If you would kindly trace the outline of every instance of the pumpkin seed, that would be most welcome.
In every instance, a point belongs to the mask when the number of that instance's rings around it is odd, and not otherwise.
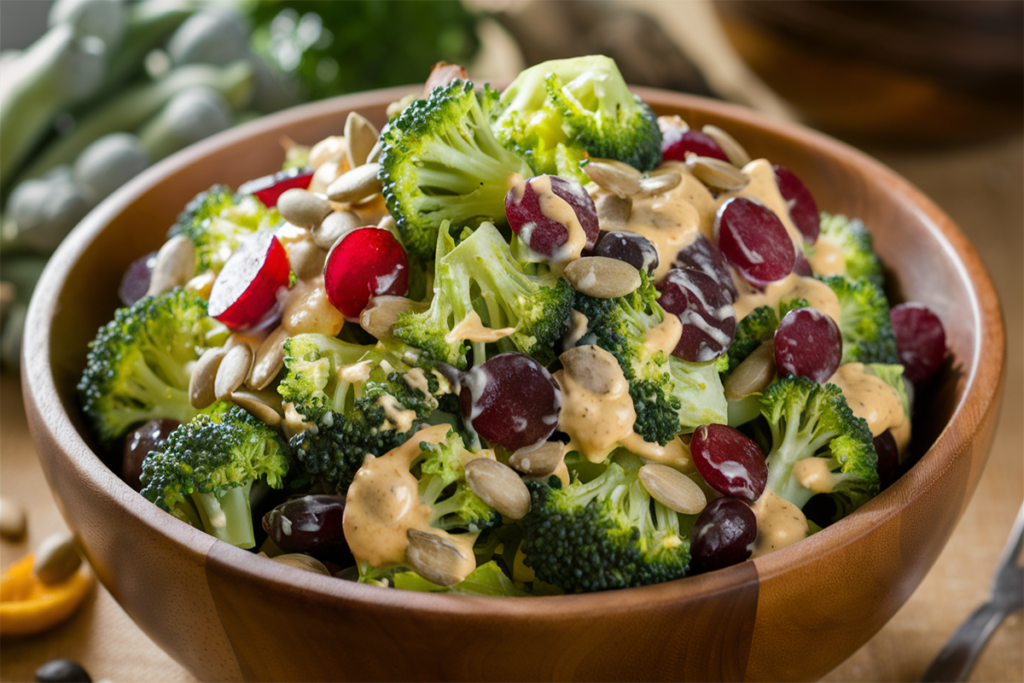
[[[262,390],[277,376],[284,364],[284,344],[289,336],[288,331],[279,325],[263,342],[255,353],[254,361],[247,382],[248,387],[257,390]]]
[[[471,490],[486,503],[504,516],[514,520],[522,519],[530,510],[530,494],[525,484],[514,470],[498,461],[487,458],[476,458],[465,464],[465,475]]]
[[[624,296],[636,290],[642,284],[638,270],[630,264],[620,260],[597,256],[598,257],[584,257],[571,262],[565,267],[564,274],[577,290],[585,295],[597,298],[615,298]]]
[[[437,534],[425,532],[410,528],[407,532],[408,545],[406,551],[406,558],[410,567],[424,578],[436,584],[444,586],[454,585],[462,581],[472,568],[473,563],[454,542]]]
[[[709,188],[720,191],[734,191],[741,190],[749,184],[751,178],[730,163],[715,158],[692,155],[688,155],[686,163],[694,175]]]
[[[751,161],[751,157],[743,147],[728,133],[722,129],[709,123],[702,128],[702,132],[709,136],[717,143],[731,163],[737,167],[741,168]]]
[[[525,449],[520,449],[514,452],[509,458],[509,465],[515,469],[531,477],[545,477],[554,473],[563,459],[564,445],[557,441],[548,441],[533,450]]]
[[[331,201],[343,203],[356,203],[382,191],[382,183],[377,176],[380,169],[379,163],[364,165],[348,171],[336,179],[327,189],[326,194]]]
[[[36,551],[33,566],[33,572],[44,584],[51,585],[61,583],[70,577],[81,566],[81,557],[72,534],[64,532],[57,532],[44,539],[39,545]]]
[[[637,194],[640,190],[641,173],[631,166],[620,161],[605,159],[591,159],[583,167],[585,174],[593,181],[603,188],[622,197]]]
[[[344,133],[347,144],[347,160],[351,169],[365,164],[368,157],[378,140],[379,132],[373,124],[360,114],[356,112],[349,112],[344,129]]]
[[[214,393],[217,400],[227,400],[232,393],[239,389],[248,376],[253,360],[253,352],[248,344],[239,344],[230,349],[222,359],[217,370],[214,385]]]
[[[329,202],[324,198],[312,192],[299,188],[292,188],[284,192],[278,199],[277,208],[283,218],[291,224],[301,227],[311,229],[319,225],[332,210]]]
[[[217,399],[215,391],[215,381],[220,365],[228,350],[223,347],[214,347],[206,350],[193,368],[189,384],[189,400],[191,405],[196,408],[202,410],[213,404]]]
[[[664,465],[653,463],[647,463],[640,468],[639,477],[642,484],[652,497],[670,509],[683,514],[698,514],[707,506],[707,500],[705,494],[693,480],[675,469]]]

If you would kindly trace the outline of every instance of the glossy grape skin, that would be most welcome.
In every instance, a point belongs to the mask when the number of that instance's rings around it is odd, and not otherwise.
[[[657,286],[661,294],[658,302],[666,311],[678,315],[682,324],[682,334],[672,354],[689,362],[710,362],[729,349],[735,336],[737,325],[735,312],[727,292],[720,288],[713,278],[699,271],[688,269],[671,269]]]
[[[734,266],[747,281],[760,288],[785,277],[793,271],[796,259],[794,245],[782,222],[771,210],[759,203],[745,197],[733,197],[721,205],[716,214],[714,231],[720,248],[725,259]]]
[[[276,173],[249,181],[240,186],[238,190],[239,194],[251,194],[255,196],[267,207],[276,207],[277,201],[284,192],[290,189],[308,189],[314,173],[314,169],[307,167],[284,170]]]
[[[329,300],[349,321],[358,323],[361,314],[372,297],[384,295],[404,296],[408,292],[409,278],[409,262],[405,250],[395,237],[387,230],[374,227],[365,227],[346,232],[333,246],[327,257],[324,270],[325,286]]]
[[[881,491],[887,488],[897,479],[899,467],[899,453],[895,439],[890,431],[886,430],[874,438],[873,442],[877,456],[877,469]]]
[[[729,293],[730,303],[734,303],[738,296],[738,291],[730,268],[717,244],[707,238],[702,234],[698,234],[695,240],[678,252],[673,263],[673,268],[691,268],[700,271],[714,279],[720,288]]]
[[[728,158],[717,142],[705,133],[692,129],[673,128],[663,132],[662,153],[663,161],[681,161],[685,162],[687,153],[692,153],[698,156],[709,157],[729,162]]]
[[[720,498],[711,502],[700,514],[695,522],[690,547],[692,560],[691,567],[695,574],[722,568],[743,562],[750,557],[757,534],[757,524],[755,515],[747,504],[735,498]]]
[[[124,306],[130,306],[145,297],[150,285],[152,272],[156,262],[157,252],[153,251],[133,261],[126,270],[122,278],[118,291],[118,295]]]
[[[774,349],[777,371],[780,376],[795,375],[809,378],[823,385],[838,369],[842,356],[842,337],[839,327],[831,317],[813,308],[807,307],[790,310],[780,322],[774,336]]]
[[[775,164],[773,168],[780,193],[789,207],[790,218],[795,226],[801,233],[808,244],[814,244],[820,233],[820,213],[811,193],[797,175],[787,168]]]
[[[792,272],[803,277],[813,277],[814,273],[810,264],[803,252],[798,252],[797,254]]]
[[[234,331],[252,329],[266,320],[266,316],[278,306],[278,291],[288,286],[290,269],[287,253],[280,241],[270,231],[259,231],[245,239],[228,260],[214,282],[210,295],[208,313]]]
[[[752,503],[761,496],[767,483],[768,470],[764,454],[755,442],[734,428],[725,425],[710,424],[699,426],[694,432],[690,444],[691,456],[695,466],[708,485],[724,496],[735,498]]]
[[[591,255],[616,259],[630,264],[638,270],[643,270],[652,277],[660,262],[658,249],[652,242],[639,234],[627,231],[601,231]]]
[[[160,445],[181,423],[172,419],[161,419],[146,422],[125,436],[122,461],[122,479],[136,491],[141,491],[142,487],[140,480],[143,462],[150,452],[158,449]]]
[[[598,216],[593,200],[580,184],[555,176],[535,176],[512,188],[505,197],[506,217],[512,229],[531,250],[547,257],[556,257],[569,239],[570,231],[567,217],[558,215],[555,208],[545,213],[543,206],[550,202],[553,206],[557,207],[558,202],[551,202],[551,193],[566,202],[585,233],[585,249],[593,249],[599,236]]]
[[[911,381],[917,383],[923,382],[932,377],[941,367],[947,352],[945,332],[941,321],[935,313],[922,304],[910,302],[897,305],[891,309],[890,318],[897,341],[897,349],[900,362],[904,367],[904,375]]]
[[[285,553],[305,553],[343,565],[354,564],[343,530],[343,520],[345,508],[345,497],[334,495],[307,495],[290,499],[270,510],[262,519],[262,526],[272,541]]]
[[[520,353],[504,353],[493,357],[481,365],[475,367],[464,375],[459,396],[462,418],[469,422],[477,433],[489,442],[513,451],[547,440],[557,427],[561,403],[561,392],[557,382],[544,367],[528,355]]]

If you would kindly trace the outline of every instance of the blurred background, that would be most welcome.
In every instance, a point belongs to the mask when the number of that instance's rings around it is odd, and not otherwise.
[[[510,80],[524,67],[551,59],[603,52],[615,59],[628,82],[727,100],[818,129],[865,150],[916,184],[952,217],[980,252],[1002,296],[1010,349],[1003,417],[987,473],[948,548],[917,592],[880,634],[831,676],[829,680],[916,680],[957,624],[986,596],[988,577],[1024,492],[1024,396],[1024,268],[1024,3],[1017,1],[878,2],[657,0],[392,0],[388,2],[309,0],[0,0],[0,321],[2,494],[33,509],[27,540],[2,543],[4,567],[48,532],[64,526],[32,454],[16,375],[26,306],[46,259],[78,221],[103,198],[151,164],[208,135],[293,105],[349,92],[423,82],[435,61],[465,64],[474,80]],[[79,615],[46,637],[3,643],[0,680],[28,680],[37,665],[56,655],[82,660],[96,677],[117,680],[193,680],[140,632],[102,588]],[[972,676],[975,681],[1024,681],[1023,629],[1020,612],[1005,623]]]

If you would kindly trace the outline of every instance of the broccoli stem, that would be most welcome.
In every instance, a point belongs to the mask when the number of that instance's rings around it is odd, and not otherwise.
[[[193,492],[191,498],[196,504],[205,531],[223,541],[244,549],[253,548],[255,543],[249,498],[252,481],[244,485],[229,489],[218,498],[212,493]]]

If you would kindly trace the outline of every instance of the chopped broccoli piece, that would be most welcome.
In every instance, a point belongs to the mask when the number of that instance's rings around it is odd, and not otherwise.
[[[866,279],[881,291],[884,286],[884,277],[880,261],[874,251],[872,237],[860,219],[850,219],[842,215],[832,215],[822,211],[820,225],[820,233],[817,244],[807,247],[812,254],[819,244],[826,244],[839,250],[844,260],[846,275],[854,279]]]
[[[492,223],[485,223],[456,247],[446,225],[442,225],[438,238],[434,296],[429,309],[423,312],[412,312],[401,315],[392,332],[396,337],[423,351],[427,357],[464,369],[467,364],[466,343],[449,337],[454,327],[475,310],[490,328],[515,328],[514,332],[497,344],[504,351],[517,350],[529,354],[545,365],[553,361],[573,305],[574,292],[569,282],[550,274],[529,275],[524,266],[513,257],[509,246]],[[478,364],[486,359],[474,357],[474,362]]]
[[[431,507],[429,525],[446,531],[463,530],[473,533],[501,525],[501,515],[488,505],[471,490],[466,480],[465,464],[480,455],[467,449],[460,435],[452,429],[443,442],[436,444],[428,441],[420,442],[421,456],[427,456],[419,462],[419,496],[421,501]]]
[[[245,237],[259,230],[272,228],[282,222],[277,208],[268,208],[254,195],[233,194],[227,186],[215,185],[208,190],[197,195],[185,208],[170,231],[169,236],[184,234],[196,248],[196,274],[211,270],[219,273],[227,260]]]
[[[225,326],[207,314],[206,302],[201,298],[178,288],[157,297],[146,297],[129,307],[117,309],[113,320],[99,330],[90,347],[84,372],[78,386],[81,405],[96,435],[108,446],[135,425],[149,420],[167,418],[187,423],[201,412],[191,405],[188,395],[191,366],[208,348],[223,345],[230,332]]]
[[[851,362],[893,364],[898,363],[896,339],[890,320],[890,308],[883,291],[867,280],[855,280],[846,276],[833,276],[822,279],[837,295],[840,312],[839,326],[843,339],[842,363]]]
[[[569,593],[589,592],[645,585],[686,576],[690,560],[689,541],[681,536],[679,515],[651,498],[639,480],[640,458],[619,450],[600,475],[585,484],[576,479],[564,489],[556,477],[549,478],[548,482],[530,481],[531,510],[522,521],[524,564],[533,568],[537,579],[559,587]]]
[[[224,541],[242,548],[252,548],[255,543],[249,496],[253,482],[264,480],[272,488],[281,488],[289,467],[288,448],[276,431],[236,406],[227,411],[201,415],[175,429],[160,446],[160,450],[151,452],[143,462],[142,495],[166,511]]]
[[[866,421],[853,415],[840,389],[832,384],[821,385],[807,378],[790,375],[771,384],[761,398],[762,414],[769,426],[771,447],[766,458],[768,469],[768,488],[800,508],[804,507],[814,494],[793,476],[794,466],[805,458],[819,457],[827,459],[827,467],[833,474],[832,488],[828,495],[836,504],[836,520],[854,510],[879,492],[877,457]]]
[[[448,86],[435,88],[428,99],[414,101],[382,132],[381,175],[386,206],[395,219],[406,251],[425,262],[433,259],[439,226],[446,220],[456,227],[475,227],[484,221],[505,224],[504,200],[517,175],[525,177],[532,175],[527,162],[503,147],[495,138],[471,81],[456,79]]]
[[[588,333],[579,340],[577,345],[595,344],[615,356],[628,382],[637,417],[633,429],[647,441],[666,444],[682,432],[691,431],[700,424],[727,423],[727,404],[716,365],[689,363],[663,352],[654,353],[645,342],[645,334],[664,321],[666,313],[657,302],[658,292],[641,270],[642,285],[631,294],[615,299],[596,299],[577,292],[574,308],[588,318]]]
[[[614,61],[607,57],[596,55],[544,62],[523,71],[502,94],[497,104],[491,107],[492,126],[503,145],[527,157],[535,173],[559,174],[580,181],[579,161],[589,156],[621,160],[642,171],[652,170],[661,162],[661,133],[655,116],[649,107],[629,91]]]

